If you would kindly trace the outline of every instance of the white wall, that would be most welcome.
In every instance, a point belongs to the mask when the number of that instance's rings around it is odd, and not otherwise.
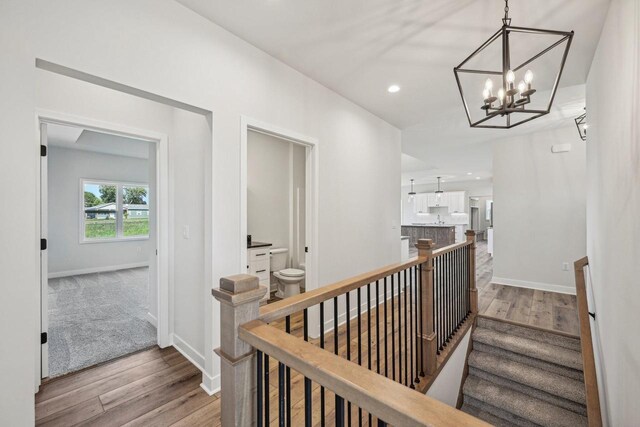
[[[205,286],[216,286],[220,277],[239,272],[241,245],[246,243],[240,235],[240,115],[245,115],[282,128],[293,130],[319,139],[319,242],[310,251],[318,251],[320,285],[399,260],[400,131],[340,96],[170,0],[111,1],[63,0],[54,3],[31,0],[8,0],[0,3],[0,79],[3,83],[0,112],[3,118],[0,134],[0,178],[3,200],[11,200],[13,209],[0,209],[3,236],[0,253],[3,275],[3,296],[0,306],[0,331],[5,340],[13,345],[0,348],[1,361],[0,411],[4,422],[13,425],[32,425],[34,418],[33,397],[38,329],[38,265],[39,255],[37,222],[38,143],[34,124],[36,57],[199,107],[213,112],[213,165],[205,171],[205,182],[214,182],[211,203],[213,220],[203,226],[214,234],[213,247],[205,247]],[[218,329],[205,323],[205,356],[219,343]],[[218,309],[211,299],[203,296],[200,303],[208,310]],[[213,371],[220,369],[214,360]],[[206,152],[199,157],[204,163]]]
[[[289,150],[292,143],[287,141],[257,132],[249,131],[247,141],[247,232],[252,235],[253,240],[272,243],[274,247],[282,247],[289,248],[290,228],[290,185]]]
[[[441,371],[425,395],[436,399],[453,407],[456,407],[461,385],[462,377],[464,370],[468,348],[471,339],[472,329],[469,329]]]
[[[640,287],[637,282],[640,275],[640,247],[637,240],[640,235],[640,133],[640,2],[636,0],[612,0],[599,44],[587,79],[587,120],[589,124],[587,146],[587,251],[593,288],[596,317],[594,330],[603,364],[600,374],[599,389],[607,398],[600,401],[608,406],[610,426],[640,425],[640,417],[637,406],[640,395],[640,343],[636,328],[640,320]]]
[[[78,271],[107,268],[135,264],[148,264],[149,256],[149,240],[144,240],[92,243],[80,243],[80,226],[82,201],[80,197],[80,180],[84,178],[100,180],[140,183],[148,183],[148,160],[144,159],[62,148],[50,146],[48,153],[48,194],[49,198],[48,215],[49,228],[48,263],[50,275],[74,274]]]
[[[572,263],[585,254],[585,233],[586,174],[585,143],[580,140],[574,124],[570,120],[566,127],[498,140],[493,145],[494,252],[493,268],[494,282],[575,294],[575,288]],[[551,145],[570,142],[572,151],[565,153],[551,154]],[[563,262],[569,263],[567,271],[563,271]]]
[[[289,250],[288,257],[294,267],[298,267],[299,262],[304,262],[305,222],[305,146],[258,132],[248,131],[247,145],[247,229],[253,240],[271,243],[275,247],[283,247]],[[299,205],[300,211],[296,210]]]

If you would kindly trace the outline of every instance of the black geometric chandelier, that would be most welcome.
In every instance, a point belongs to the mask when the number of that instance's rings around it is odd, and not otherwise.
[[[469,123],[471,127],[486,128],[511,128],[549,113],[556,93],[572,40],[574,32],[548,30],[511,26],[509,11],[508,0],[505,0],[504,16],[501,28],[455,68],[454,72]],[[534,86],[534,73],[531,69],[536,69],[536,85]]]
[[[575,119],[576,126],[581,139],[586,142],[587,137],[587,133],[588,125],[586,121],[586,110],[584,113],[579,116]]]

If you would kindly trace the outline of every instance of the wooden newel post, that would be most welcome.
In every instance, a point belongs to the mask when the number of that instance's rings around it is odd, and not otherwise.
[[[470,244],[469,248],[469,277],[470,309],[473,314],[478,314],[478,292],[476,286],[476,236],[474,230],[467,230],[466,233],[467,242],[471,243]]]
[[[259,286],[259,279],[254,276],[241,274],[220,279],[220,288],[212,290],[212,294],[220,303],[220,328],[221,346],[215,350],[221,360],[221,416],[222,426],[248,426],[255,425],[256,417],[256,394],[255,349],[240,339],[238,335],[239,326],[258,317],[259,313],[259,302],[266,292],[266,288]]]
[[[437,338],[435,330],[433,311],[434,307],[433,259],[433,249],[435,245],[431,239],[419,239],[417,244],[415,245],[418,250],[418,254],[420,258],[426,257],[426,261],[421,264],[421,296],[422,310],[421,325],[422,334],[421,339],[425,350],[422,355],[425,372],[426,375],[434,375],[437,367]]]

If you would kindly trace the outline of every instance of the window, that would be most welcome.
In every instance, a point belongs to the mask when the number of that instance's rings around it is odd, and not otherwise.
[[[145,239],[149,237],[149,210],[148,199],[149,189],[147,184],[120,183],[89,180],[82,180],[81,185],[82,190],[81,201],[82,210],[81,217],[81,242],[95,242],[112,240]]]

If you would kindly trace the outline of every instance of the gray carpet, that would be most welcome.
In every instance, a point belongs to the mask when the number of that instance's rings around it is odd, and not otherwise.
[[[154,346],[157,341],[156,328],[146,320],[148,309],[148,267],[66,277],[49,280],[49,376],[54,377],[116,358],[136,351]]]
[[[463,388],[463,403],[462,410],[495,425],[540,426],[576,426],[587,425],[584,384],[582,380],[582,363],[578,339],[568,337],[523,326],[515,326],[500,321],[480,318],[473,334],[473,349],[469,356],[469,374]]]

